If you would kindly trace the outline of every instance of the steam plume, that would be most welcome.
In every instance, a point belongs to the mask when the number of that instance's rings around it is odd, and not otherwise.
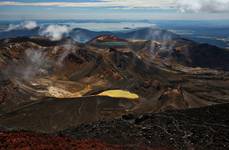
[[[9,66],[3,72],[5,76],[10,78],[19,77],[24,80],[29,81],[31,80],[38,75],[47,75],[52,63],[47,56],[47,53],[42,49],[27,49],[25,51],[23,59],[22,59],[17,62],[12,62],[12,64],[9,64]]]
[[[65,35],[68,35],[71,30],[68,26],[62,25],[50,25],[48,26],[43,30],[39,33],[43,36],[45,36],[49,38],[53,41],[57,41],[62,39]]]
[[[23,29],[31,30],[37,28],[38,26],[37,22],[33,21],[25,21],[21,23],[16,25],[14,24],[10,24],[7,30],[8,31],[14,30]]]

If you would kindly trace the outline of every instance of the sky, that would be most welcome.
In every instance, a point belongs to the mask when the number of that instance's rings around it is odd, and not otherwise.
[[[229,0],[63,0],[6,0],[0,0],[0,20],[24,20],[55,19],[98,19],[112,19],[135,20],[153,20],[205,20],[229,20]]]

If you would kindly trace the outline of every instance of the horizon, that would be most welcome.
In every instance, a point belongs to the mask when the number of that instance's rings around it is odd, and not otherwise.
[[[187,0],[163,0],[159,1],[153,0],[143,0],[139,1],[135,0],[84,0],[86,1],[78,0],[69,0],[65,1],[57,0],[31,0],[33,1],[25,0],[5,0],[0,2],[0,20],[41,20],[39,19],[48,20],[58,20],[63,19],[72,20],[83,19],[87,20],[102,19],[112,19],[145,20],[198,20],[229,20],[229,0],[203,0],[205,1],[194,0],[191,2]]]

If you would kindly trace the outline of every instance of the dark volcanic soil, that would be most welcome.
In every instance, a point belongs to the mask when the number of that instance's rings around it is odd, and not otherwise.
[[[126,110],[128,105],[130,109],[133,104],[126,100],[115,100],[111,98],[107,97],[87,98],[86,97],[82,99],[77,99],[67,100],[63,99],[59,100],[55,100],[51,98],[48,100],[36,103],[35,105],[29,105],[0,117],[0,126],[13,129],[19,129],[30,131],[50,133],[50,132],[54,132],[66,129],[77,126],[82,123],[86,123],[110,118],[114,118],[119,117],[128,112],[124,111]]]
[[[188,149],[189,150],[195,149],[199,150],[224,150],[229,149],[229,121],[228,117],[229,109],[229,104],[222,104],[224,105],[219,105],[196,109],[176,111],[167,111],[163,113],[153,114],[146,114],[138,116],[129,115],[127,116],[123,116],[122,119],[115,120],[108,122],[99,122],[88,125],[82,125],[75,129],[64,131],[60,134],[69,136],[80,139],[83,138],[93,138],[100,139],[109,143],[116,144],[134,144],[139,143],[145,144],[152,147],[158,147],[166,145],[178,150]]]
[[[44,150],[68,150],[72,149],[81,150],[122,150],[130,149],[153,150],[172,150],[170,149],[161,147],[155,148],[151,148],[141,145],[114,145],[103,142],[101,140],[91,139],[78,140],[70,138],[57,136],[52,136],[27,132],[10,132],[0,131],[0,149],[3,150],[9,149],[9,150],[13,149],[22,150],[37,150],[35,149]]]

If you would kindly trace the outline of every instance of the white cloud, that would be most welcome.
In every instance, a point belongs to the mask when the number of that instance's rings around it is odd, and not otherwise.
[[[177,6],[181,12],[211,12],[215,13],[222,12],[229,12],[229,0],[177,0]]]
[[[24,29],[31,30],[36,28],[37,26],[38,28],[38,24],[34,21],[25,21],[19,24],[14,25],[16,24],[10,24],[7,30],[8,31],[20,29]]]
[[[30,30],[34,29],[38,27],[38,24],[34,21],[26,21],[22,23],[22,26],[26,29]]]
[[[4,1],[0,2],[0,6],[49,6],[68,7],[118,7],[137,8],[148,8],[167,7],[171,7],[174,5],[174,1],[176,0],[101,0],[97,2],[15,2]]]
[[[100,0],[96,2],[27,2],[7,1],[2,1],[0,2],[0,6],[32,6],[49,7],[53,6],[60,7],[112,7],[118,9],[140,8],[177,8],[182,12],[228,12],[229,10],[229,0]]]
[[[166,7],[172,7],[174,4],[174,0],[101,0],[109,6],[111,6],[115,7],[115,6],[119,7],[140,8],[149,8]]]
[[[64,35],[68,34],[71,30],[68,26],[62,25],[50,25],[48,26],[40,32],[40,35],[45,36],[49,38],[54,41],[57,41],[62,39]]]

